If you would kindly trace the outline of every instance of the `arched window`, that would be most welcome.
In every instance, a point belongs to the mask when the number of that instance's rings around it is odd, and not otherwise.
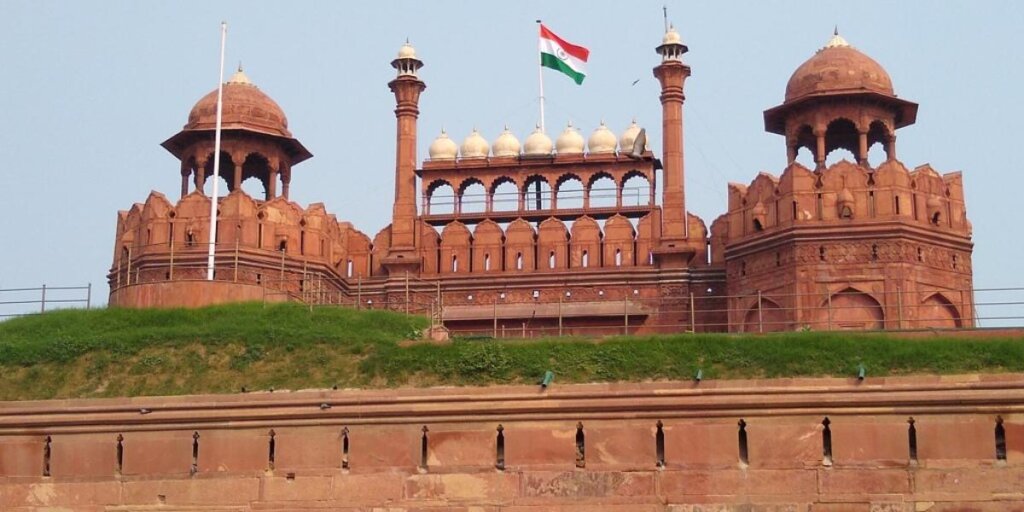
[[[587,268],[589,265],[589,254],[587,250],[584,250],[582,253],[581,264],[583,268]]]
[[[622,256],[621,249],[616,249],[615,254],[615,266],[621,266],[622,262]]]
[[[489,271],[491,267],[490,266],[490,257],[489,253],[485,253],[484,258],[484,269],[485,271]]]
[[[516,269],[518,270],[522,270],[523,268],[523,257],[522,253],[517,253],[516,260]]]
[[[458,256],[453,254],[452,259],[452,272],[458,272],[459,267],[458,266]]]
[[[556,260],[555,252],[551,251],[549,254],[549,268],[553,269],[555,268]]]

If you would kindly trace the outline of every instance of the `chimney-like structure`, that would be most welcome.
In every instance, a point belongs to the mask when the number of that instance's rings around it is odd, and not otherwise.
[[[659,80],[661,87],[663,150],[662,160],[664,181],[662,207],[662,228],[661,243],[654,253],[659,267],[681,268],[687,265],[695,250],[686,243],[689,234],[685,203],[683,139],[683,121],[684,85],[691,72],[690,67],[682,62],[682,55],[688,51],[675,29],[670,27],[657,51],[662,57],[662,63],[654,68],[654,76]]]
[[[397,77],[388,84],[396,99],[395,113],[397,122],[396,147],[395,193],[391,231],[391,244],[387,255],[382,263],[391,275],[406,271],[418,272],[422,264],[417,251],[416,222],[416,154],[418,107],[419,95],[427,86],[418,78],[418,71],[424,63],[416,58],[415,50],[407,41],[401,48],[396,59],[390,63],[397,70]]]

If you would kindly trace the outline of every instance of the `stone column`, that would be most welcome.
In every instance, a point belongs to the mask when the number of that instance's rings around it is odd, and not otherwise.
[[[272,168],[269,173],[266,190],[266,200],[270,200],[276,197],[277,191],[277,181],[279,177],[279,170],[276,168]]]
[[[181,179],[181,198],[184,198],[188,193],[188,187],[189,177],[191,170],[189,166],[186,161],[182,161],[180,169]]]
[[[660,101],[662,105],[663,165],[664,184],[663,189],[663,239],[670,240],[686,239],[687,233],[685,218],[685,193],[683,110],[685,81],[691,74],[690,67],[679,60],[669,59],[654,68],[654,74],[659,80],[661,87]],[[621,205],[621,189],[617,193],[617,204]]]
[[[826,152],[825,129],[815,129],[814,134],[816,141],[816,149],[815,156],[816,170],[822,170],[825,168]]]
[[[281,173],[282,185],[282,190],[281,194],[285,199],[289,199],[289,194],[291,174],[291,169],[288,167],[284,167]]]
[[[886,144],[886,148],[887,160],[896,160],[896,135],[892,133],[887,140]]]
[[[867,131],[858,131],[858,144],[857,163],[863,166],[867,166],[868,162],[868,135]]]

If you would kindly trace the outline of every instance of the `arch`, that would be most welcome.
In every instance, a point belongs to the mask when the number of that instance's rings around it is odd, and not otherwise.
[[[502,176],[493,181],[488,191],[491,197],[492,211],[517,211],[520,207],[520,203],[521,193],[518,185],[513,178],[506,176]]]
[[[526,221],[520,218],[515,220],[509,224],[505,231],[505,252],[506,270],[532,271],[536,269],[535,260],[535,250],[536,234],[532,226]],[[522,261],[521,267],[516,264],[517,261]]]
[[[888,143],[892,132],[885,122],[879,120],[875,120],[870,123],[867,135],[868,153],[868,166],[875,167],[881,162],[889,159],[888,148]]]
[[[655,219],[656,212],[650,212],[639,220],[636,227],[635,263],[638,265],[652,265],[653,250],[655,243],[655,226],[657,223]]]
[[[848,156],[850,161],[857,162],[856,154],[859,148],[859,133],[856,124],[852,121],[844,117],[838,117],[829,122],[826,129],[825,138],[826,165],[830,165]],[[833,154],[836,150],[843,150],[847,153],[842,152]]]
[[[569,234],[565,223],[558,219],[551,217],[540,223],[538,230],[538,253],[542,255],[545,263],[542,267],[547,270],[564,269],[568,267],[568,250]]]
[[[623,206],[646,206],[653,205],[654,199],[651,182],[646,174],[638,170],[632,170],[624,175],[620,187]]]
[[[221,196],[227,195],[234,188],[232,182],[235,171],[235,164],[230,154],[226,151],[221,150],[219,174],[220,178],[220,182],[218,186],[218,195]],[[214,153],[211,151],[208,155],[204,168],[203,187],[204,193],[208,196],[212,194],[212,186],[209,179],[213,176],[214,158]]]
[[[552,191],[551,186],[546,177],[539,175],[532,175],[525,180],[522,191],[525,199],[524,206],[524,210],[546,210],[551,208]]]
[[[595,174],[589,179],[587,186],[587,192],[589,199],[589,206],[593,208],[598,208],[617,207],[619,200],[619,188],[617,183],[611,175],[603,171]]]
[[[488,194],[483,182],[476,178],[468,178],[460,184],[458,191],[458,211],[461,213],[477,213],[487,211]]]
[[[438,261],[438,254],[440,242],[440,236],[434,228],[426,223],[421,223],[420,228],[420,247],[422,259],[422,272],[425,274],[435,274],[439,272]]]
[[[426,199],[427,205],[426,212],[429,214],[451,214],[455,212],[455,190],[451,183],[443,179],[437,179],[429,184],[426,190]]]
[[[768,298],[762,297],[759,303],[755,300],[754,304],[749,308],[744,316],[742,327],[742,332],[779,332],[789,330],[788,321],[784,311],[779,304]]]
[[[601,261],[601,243],[602,237],[600,225],[592,217],[584,216],[576,219],[571,228],[570,249],[570,267],[579,268],[593,268],[600,267]],[[584,265],[584,254],[586,254],[587,265]]]
[[[808,124],[802,124],[793,133],[792,139],[790,143],[792,145],[791,154],[793,160],[808,168],[813,168],[815,165],[817,149],[816,142],[816,138],[814,134],[813,127]]]
[[[556,196],[557,208],[564,209],[570,208],[576,209],[585,207],[585,191],[582,179],[577,175],[571,173],[562,175],[556,182]]]
[[[251,152],[246,156],[242,165],[241,186],[242,190],[248,195],[252,197],[264,197],[264,199],[271,199],[269,190],[268,181],[271,177],[271,169],[269,159],[264,155],[258,152]],[[250,178],[255,178],[263,187],[261,192],[252,187]]]
[[[960,314],[956,306],[941,293],[933,293],[926,298],[918,307],[917,316],[917,326],[921,328],[959,328],[963,326]]]
[[[456,221],[446,225],[441,233],[439,265],[439,273],[443,274],[462,273],[469,273],[471,266],[470,252],[472,243],[472,236],[468,228],[460,222]]]
[[[490,219],[480,222],[474,229],[472,246],[474,266],[473,272],[497,272],[502,270],[503,232],[500,226]]]
[[[853,287],[848,287],[831,295],[831,297],[822,302],[817,313],[814,328],[823,330],[831,328],[833,330],[878,330],[884,328],[884,314],[881,304],[872,296]]]
[[[604,250],[604,267],[634,266],[635,234],[631,221],[620,215],[611,216],[605,223],[603,240]]]

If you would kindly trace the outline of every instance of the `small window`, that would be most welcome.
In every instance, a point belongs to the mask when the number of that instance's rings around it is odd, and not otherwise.
[[[452,258],[452,272],[458,272],[459,267],[457,255],[453,255]]]
[[[549,252],[549,268],[554,269],[556,264],[556,256],[554,251]]]
[[[488,253],[484,255],[484,268],[485,272],[490,270],[490,258],[489,253]]]
[[[517,253],[516,260],[516,269],[518,270],[522,270],[523,268],[523,258],[522,253]]]
[[[763,230],[764,229],[762,224],[760,220],[758,219],[753,219],[753,229],[758,232]]]
[[[622,264],[622,256],[621,249],[616,249],[615,256],[615,266],[621,266]]]
[[[583,250],[582,252],[582,256],[581,260],[582,267],[587,268],[589,265],[589,255],[587,250]]]

